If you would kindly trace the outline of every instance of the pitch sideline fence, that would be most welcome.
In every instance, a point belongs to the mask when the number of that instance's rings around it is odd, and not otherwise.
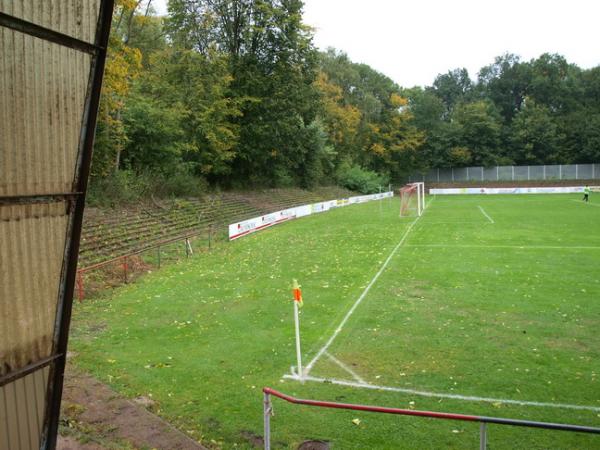
[[[77,269],[77,273],[75,289],[79,303],[85,299],[86,289],[85,275],[90,272],[96,271],[114,266],[119,266],[122,273],[122,279],[123,283],[129,283],[131,275],[131,267],[130,263],[132,258],[146,254],[152,251],[156,251],[156,264],[157,268],[161,268],[161,257],[163,248],[180,243],[184,244],[185,258],[192,256],[194,251],[192,245],[193,239],[206,239],[206,243],[204,248],[210,251],[215,237],[215,232],[212,225],[203,230],[168,239],[148,245],[131,252],[101,262]]]
[[[452,420],[474,422],[480,423],[480,449],[485,450],[487,446],[487,424],[494,424],[574,432],[600,434],[600,428],[566,424],[512,419],[451,413],[415,410],[333,402],[301,399],[283,393],[265,386],[263,390],[264,436],[264,450],[270,450],[270,419],[273,411],[271,396],[279,398],[293,404],[335,409],[342,409],[399,415],[423,417],[445,420]]]
[[[480,181],[525,181],[548,180],[588,180],[600,178],[600,164],[550,165],[508,166],[498,166],[486,167],[478,166],[458,168],[442,168],[432,169],[424,174],[412,174],[409,178],[410,182],[422,181],[427,182],[457,182]]]

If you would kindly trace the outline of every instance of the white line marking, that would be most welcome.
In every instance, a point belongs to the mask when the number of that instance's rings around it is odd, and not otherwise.
[[[394,248],[379,270],[350,309],[327,342],[318,352],[315,356],[304,369],[304,376],[308,375],[317,361],[329,347],[340,332],[342,331],[343,327],[374,284],[385,269],[392,258],[405,241],[408,235],[421,216],[418,216],[410,225],[400,241]]]
[[[482,221],[424,221],[420,223],[422,226],[427,225],[448,224],[471,224],[482,225]],[[484,225],[487,222],[483,222]]]
[[[599,250],[600,246],[539,246],[531,245],[533,246],[507,245],[457,245],[435,244],[408,244],[404,247],[420,247],[443,248],[477,248],[522,249],[544,249],[567,250]]]
[[[329,353],[325,352],[324,354],[332,361],[336,364],[341,368],[350,374],[358,383],[363,384],[367,384],[360,376],[349,367]]]
[[[482,207],[478,205],[478,207],[484,216],[488,219],[490,223],[495,223],[493,219],[488,215]]]
[[[570,201],[578,203],[581,203],[586,204],[590,206],[600,207],[600,204],[594,204],[589,202],[585,202],[582,200],[577,200],[571,199]]]
[[[334,384],[343,386],[392,392],[396,392],[427,397],[452,399],[456,400],[474,402],[499,403],[523,406],[531,406],[549,408],[554,408],[578,410],[583,410],[596,412],[600,412],[600,407],[559,403],[553,403],[508,399],[504,399],[474,396],[467,396],[458,394],[440,393],[386,386],[382,386],[365,383],[359,383],[351,381],[305,376],[301,378],[296,375],[292,375],[286,374],[284,378],[302,381],[309,381]]]

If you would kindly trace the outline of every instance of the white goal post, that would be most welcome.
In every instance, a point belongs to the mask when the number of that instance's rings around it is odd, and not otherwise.
[[[412,183],[406,185],[399,190],[400,202],[400,216],[403,217],[415,215],[421,216],[425,208],[425,188],[423,182],[418,182]]]

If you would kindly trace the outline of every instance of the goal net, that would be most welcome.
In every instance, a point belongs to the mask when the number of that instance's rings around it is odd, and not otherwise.
[[[420,216],[422,214],[424,207],[424,183],[412,183],[403,187],[399,190],[400,204],[400,217]]]

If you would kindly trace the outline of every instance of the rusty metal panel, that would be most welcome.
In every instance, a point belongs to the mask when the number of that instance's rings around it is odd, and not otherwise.
[[[97,23],[100,0],[0,0],[0,11],[7,14],[90,43],[94,42],[96,27]]]
[[[46,193],[64,193],[72,190],[87,84],[90,68],[90,55],[41,40],[12,30],[0,28],[0,104],[0,165],[2,172],[0,179],[0,196],[28,195]]]
[[[0,247],[0,315],[0,377],[49,356],[52,350],[60,277],[64,252],[67,223],[68,219],[65,201],[48,204],[9,205],[0,206],[0,235],[3,239],[3,243]]]
[[[49,367],[41,369],[0,388],[0,450],[31,450],[40,448],[40,438],[42,434],[45,402],[48,383]]]

